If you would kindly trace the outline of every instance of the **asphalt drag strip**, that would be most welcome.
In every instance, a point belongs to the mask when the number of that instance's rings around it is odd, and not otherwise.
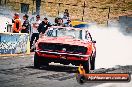
[[[98,87],[98,85],[100,85],[104,82],[94,83],[96,82],[86,83],[85,84],[81,85],[76,81],[76,75],[77,67],[70,65],[65,66],[63,65],[52,63],[47,67],[42,67],[39,69],[35,69],[33,66],[33,62],[32,57],[34,56],[30,55],[32,56],[9,57],[5,58],[1,57],[0,60],[0,87],[44,87],[80,87],[91,87],[95,86]],[[132,65],[129,65],[125,66],[118,66],[110,68],[102,68],[94,70],[92,73],[94,72],[95,73],[132,73]]]

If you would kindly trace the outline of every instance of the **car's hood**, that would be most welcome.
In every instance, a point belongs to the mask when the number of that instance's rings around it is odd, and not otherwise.
[[[44,36],[41,38],[39,38],[38,42],[51,43],[59,43],[66,44],[75,45],[87,47],[89,44],[89,42],[87,41],[82,40],[78,39],[75,39],[71,37],[48,37]]]

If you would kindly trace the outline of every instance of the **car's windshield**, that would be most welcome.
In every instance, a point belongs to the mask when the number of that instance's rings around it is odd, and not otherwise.
[[[88,40],[89,39],[90,41],[89,37],[90,38],[86,31],[81,30],[77,29],[79,30],[72,29],[60,28],[49,28],[45,34],[46,36],[51,37],[70,37],[75,39]]]

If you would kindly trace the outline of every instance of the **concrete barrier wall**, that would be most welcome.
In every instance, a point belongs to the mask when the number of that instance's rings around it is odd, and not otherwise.
[[[29,35],[27,34],[13,33],[0,33],[0,56],[6,54],[30,54],[30,48]]]

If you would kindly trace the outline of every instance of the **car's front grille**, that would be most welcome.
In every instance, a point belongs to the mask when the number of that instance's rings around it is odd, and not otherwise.
[[[61,44],[57,43],[59,44],[55,43],[39,43],[38,45],[40,49],[44,51],[48,51],[61,52],[71,53],[72,55],[72,53],[76,54],[74,53],[79,54],[77,53],[82,54],[86,54],[87,50],[87,48],[83,46],[72,45],[66,44]]]

